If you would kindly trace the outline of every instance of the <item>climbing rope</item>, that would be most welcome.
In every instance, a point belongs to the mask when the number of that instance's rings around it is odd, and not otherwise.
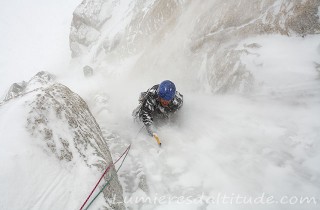
[[[82,210],[94,192],[101,181],[102,179],[105,175],[110,169],[113,166],[124,156],[124,157],[120,165],[116,171],[116,173],[119,171],[123,164],[128,154],[131,147],[131,143],[124,152],[114,163],[110,163],[104,172],[87,198],[81,207],[80,210]],[[85,209],[86,210],[87,210],[101,193],[109,184],[113,179],[114,177],[114,175],[112,175],[109,180],[105,183],[98,193],[91,201],[87,206]],[[138,133],[136,135],[134,139],[138,138],[137,137],[141,132],[144,127],[144,124],[140,129]]]
[[[109,184],[112,180],[113,180],[114,176],[113,174],[110,179],[105,183],[99,192],[92,200],[85,209],[86,210],[89,208],[94,201]],[[117,174],[122,165],[128,154],[129,150],[128,150],[125,155],[125,156],[122,161],[116,172]],[[131,146],[130,144],[129,147]]]
[[[110,163],[104,172],[87,198],[81,207],[80,210],[82,210],[86,204],[97,187],[101,181],[102,179],[105,175],[110,169],[113,166],[125,155],[125,156],[121,164],[117,170],[116,172],[118,172],[122,165],[129,152],[131,145],[131,143],[124,152],[114,163]],[[93,202],[104,189],[111,181],[112,181],[113,177],[112,175],[111,177],[108,181],[99,192],[89,204],[86,208],[87,210]]]
[[[0,106],[4,105],[4,104],[13,99],[21,97],[32,92],[34,92],[40,90],[44,90],[44,88],[40,87],[41,88],[37,88],[33,90],[27,92],[21,93],[17,95],[7,99],[4,99],[4,100],[0,102]]]

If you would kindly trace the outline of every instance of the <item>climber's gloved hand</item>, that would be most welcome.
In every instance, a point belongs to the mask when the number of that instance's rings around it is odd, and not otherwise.
[[[149,135],[153,137],[154,135],[155,133],[156,135],[156,130],[154,126],[151,124],[150,125],[146,125],[146,129]]]

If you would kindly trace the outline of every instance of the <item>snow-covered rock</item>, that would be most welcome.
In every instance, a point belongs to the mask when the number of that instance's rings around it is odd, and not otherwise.
[[[70,47],[74,58],[89,51],[93,46],[98,44],[97,49],[106,53],[110,52],[117,48],[122,50],[120,51],[125,54],[137,52],[137,47],[146,45],[146,39],[151,40],[154,35],[162,29],[175,14],[182,4],[175,0],[157,1],[132,1],[128,2],[116,0],[84,0],[76,9],[73,15],[73,19],[71,27],[70,40]]]
[[[3,139],[1,150],[1,162],[13,164],[9,167],[5,164],[1,164],[1,171],[5,171],[0,177],[1,185],[19,189],[23,192],[32,192],[17,197],[23,197],[24,202],[12,202],[12,193],[1,195],[1,205],[7,209],[79,209],[101,174],[112,161],[109,149],[98,124],[92,115],[85,101],[78,95],[62,84],[54,83],[50,73],[40,72],[21,88],[12,87],[8,94],[9,98],[0,106],[0,112],[2,119],[0,128]],[[105,203],[101,206],[95,206],[100,208],[104,206],[108,209],[124,209],[122,191],[115,168],[111,167],[104,180],[113,178],[110,184],[103,192]],[[16,172],[30,170],[30,174],[20,174]],[[12,138],[13,133],[19,130],[19,135]],[[59,183],[55,183],[54,175],[58,176]],[[3,124],[9,122],[10,127]],[[32,173],[38,175],[33,177]]]
[[[100,13],[104,4],[106,1],[102,0],[98,0],[90,1],[84,0],[80,6],[78,6],[73,15],[74,16],[72,24],[71,32],[70,37],[70,46],[72,51],[72,55],[77,56],[85,48],[80,46],[86,46],[86,47],[90,46],[92,42],[97,40],[100,34],[99,30],[103,22],[107,20],[107,17],[100,17]]]
[[[239,42],[246,38],[267,34],[279,34],[287,36],[303,36],[320,33],[320,24],[318,12],[320,2],[316,0],[293,1],[285,0],[253,0],[227,1],[223,0],[201,1],[153,0],[127,1],[113,0],[85,0],[75,9],[70,36],[70,46],[74,58],[81,55],[85,65],[89,64],[99,67],[103,70],[108,69],[108,64],[119,61],[125,64],[119,70],[124,69],[127,64],[124,60],[135,54],[133,65],[133,74],[147,73],[155,77],[159,76],[159,71],[167,73],[168,77],[175,79],[182,75],[196,86],[207,84],[213,92],[223,92],[236,91],[245,92],[250,91],[255,81],[252,74],[241,61],[240,57],[248,54],[248,51],[237,49]],[[180,36],[180,40],[175,39]],[[194,82],[194,78],[198,79]]]
[[[21,95],[28,93],[29,91],[33,91],[41,87],[43,88],[44,87],[49,85],[53,83],[55,79],[55,76],[47,72],[43,71],[42,71],[40,72],[39,72],[27,82],[23,81],[19,83],[16,83],[12,84],[8,91],[4,100],[6,101]]]

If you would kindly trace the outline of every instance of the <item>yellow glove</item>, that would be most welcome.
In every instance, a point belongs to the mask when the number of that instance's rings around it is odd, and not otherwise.
[[[155,133],[153,133],[153,136],[157,142],[160,147],[161,145],[161,143],[159,138],[157,134]]]

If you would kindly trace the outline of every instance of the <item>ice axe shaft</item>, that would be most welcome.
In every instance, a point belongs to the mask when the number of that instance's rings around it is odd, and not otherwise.
[[[159,138],[156,134],[153,134],[153,136],[157,142],[159,146],[161,146],[161,142]]]

